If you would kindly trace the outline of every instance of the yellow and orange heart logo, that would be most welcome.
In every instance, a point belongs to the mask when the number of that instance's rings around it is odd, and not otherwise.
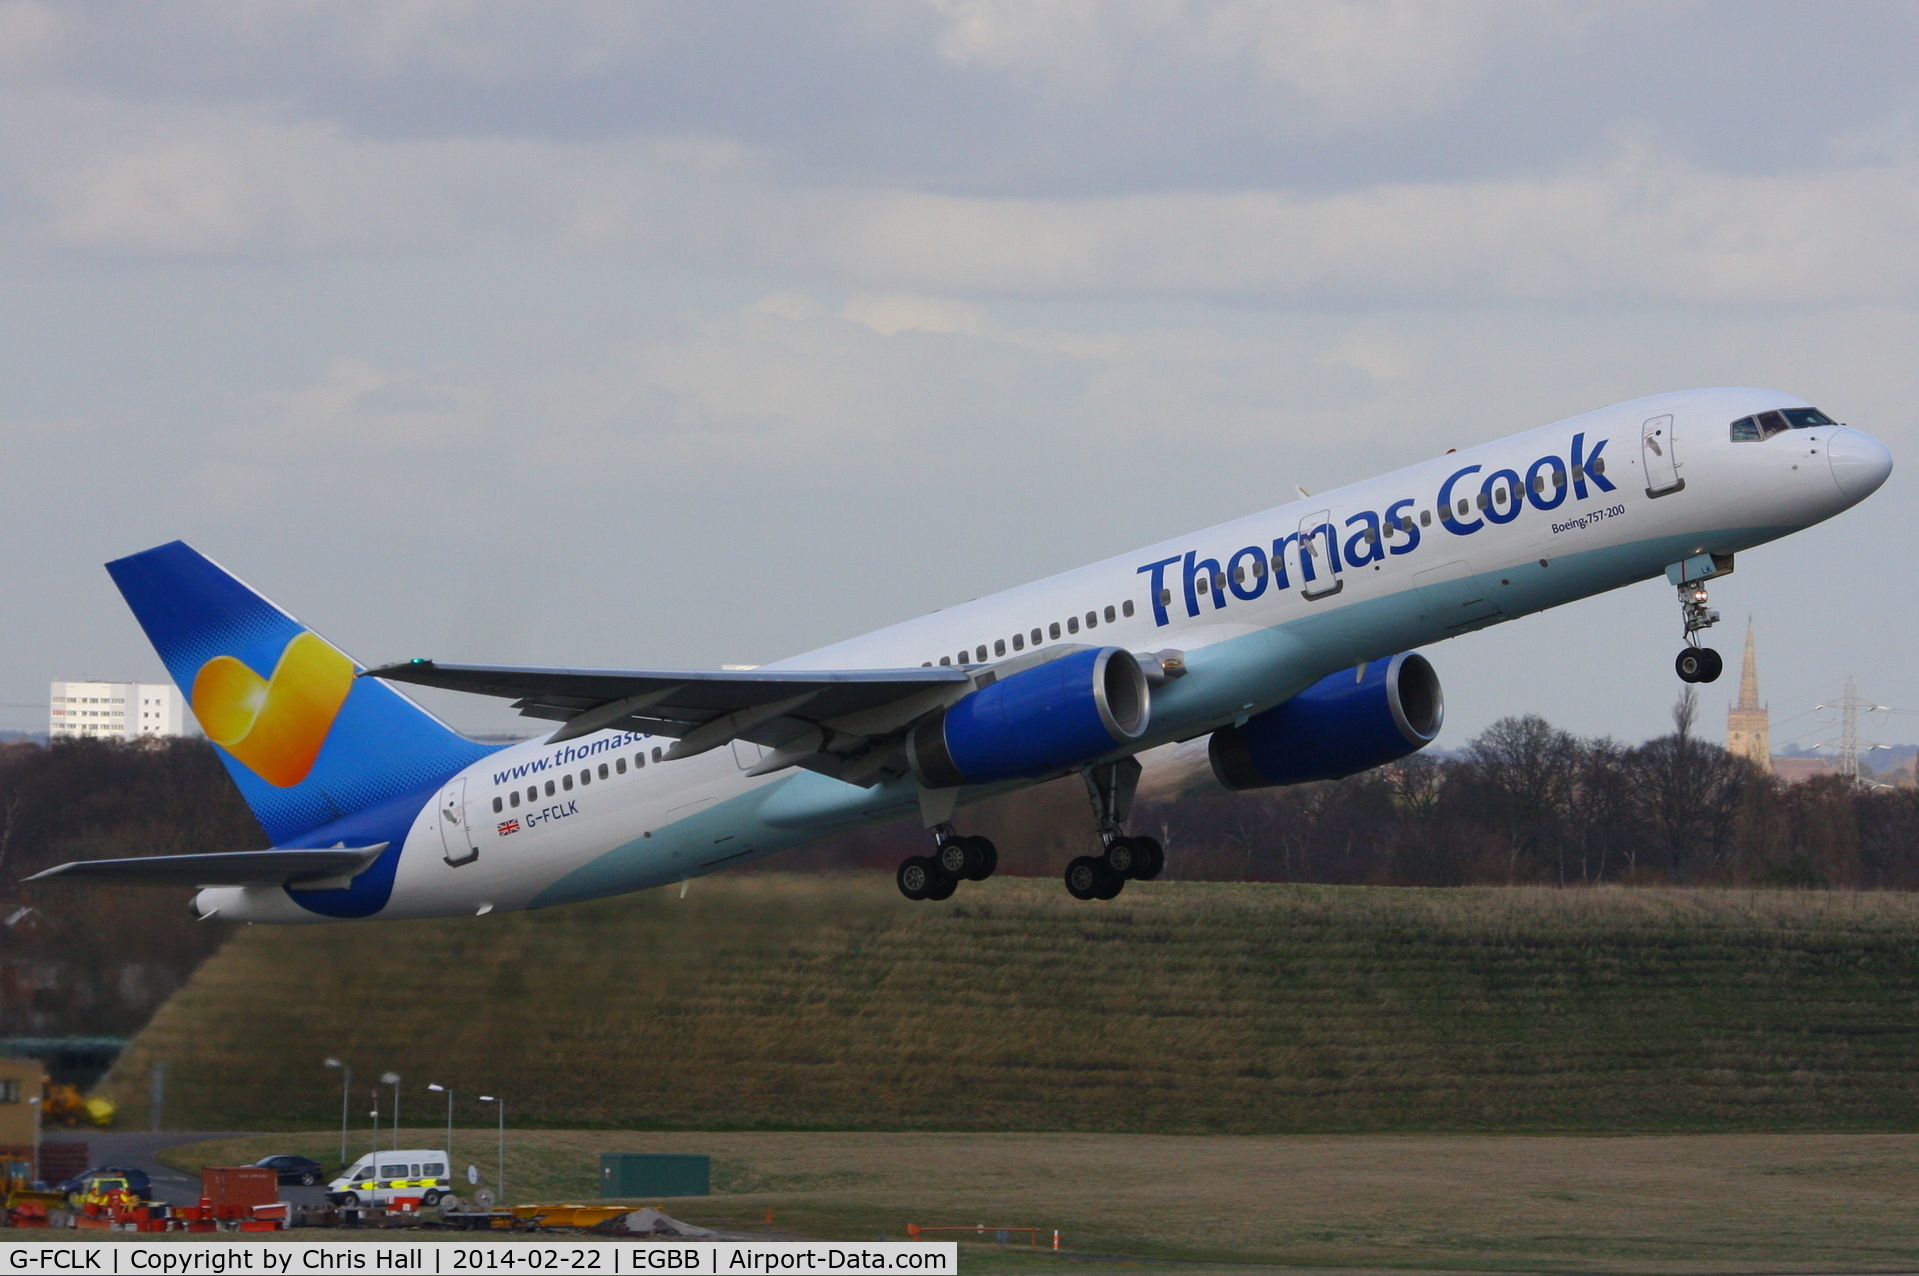
[[[352,687],[355,674],[352,660],[308,630],[294,637],[283,650],[270,679],[264,679],[237,658],[222,654],[207,661],[196,675],[191,694],[192,708],[207,736],[266,782],[282,789],[299,784],[310,772],[334,720]]]

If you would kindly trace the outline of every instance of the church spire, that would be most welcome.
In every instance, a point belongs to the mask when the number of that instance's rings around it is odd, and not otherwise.
[[[1739,697],[1728,713],[1727,747],[1729,752],[1748,759],[1763,770],[1771,771],[1769,713],[1759,698],[1753,622],[1749,616]]]
[[[1762,707],[1758,697],[1758,685],[1753,620],[1749,617],[1745,645],[1739,696],[1736,708],[1742,710],[1755,710]]]

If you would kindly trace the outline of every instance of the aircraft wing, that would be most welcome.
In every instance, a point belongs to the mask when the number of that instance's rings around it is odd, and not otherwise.
[[[89,860],[66,863],[31,876],[25,881],[60,880],[112,885],[212,886],[282,885],[348,875],[369,863],[387,844],[369,847],[313,849],[277,849],[237,852]]]
[[[922,714],[956,698],[973,685],[974,677],[961,668],[942,666],[902,669],[804,671],[781,669],[706,671],[606,670],[469,666],[416,660],[369,670],[363,675],[391,681],[512,699],[522,715],[565,723],[548,740],[555,743],[611,728],[674,738],[668,758],[688,757],[742,738],[774,751],[753,773],[760,774],[800,764],[858,783],[865,772],[848,762],[855,753],[871,759],[873,741],[899,730]]]

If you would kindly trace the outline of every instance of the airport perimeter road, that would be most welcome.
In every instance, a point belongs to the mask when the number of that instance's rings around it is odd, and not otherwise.
[[[75,1132],[65,1137],[89,1143],[89,1166],[119,1166],[142,1169],[150,1175],[155,1199],[168,1204],[190,1205],[198,1202],[201,1186],[198,1177],[172,1168],[159,1160],[159,1153],[170,1147],[218,1138],[245,1137],[247,1132]],[[322,1204],[325,1199],[324,1185],[309,1187],[285,1183],[280,1190],[282,1198],[297,1204]],[[64,1136],[53,1134],[55,1140]]]

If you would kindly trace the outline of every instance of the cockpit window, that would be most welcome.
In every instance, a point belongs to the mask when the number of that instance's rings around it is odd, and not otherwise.
[[[1816,408],[1792,408],[1762,413],[1735,421],[1730,426],[1731,441],[1762,441],[1790,429],[1803,429],[1837,424]]]

